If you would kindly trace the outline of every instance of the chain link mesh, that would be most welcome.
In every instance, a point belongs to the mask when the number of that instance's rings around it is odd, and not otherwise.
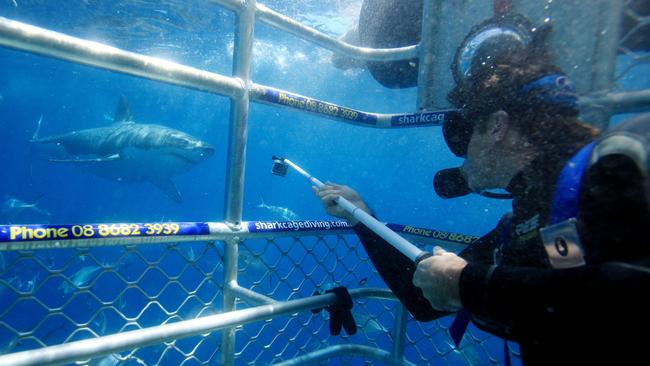
[[[0,252],[0,353],[10,353],[163,324],[218,313],[222,310],[224,252],[222,243],[180,243],[168,244]],[[337,286],[356,287],[384,287],[356,236],[350,235],[280,237],[273,239],[250,239],[239,244],[238,281],[240,285],[279,301],[304,298]],[[391,351],[398,302],[385,300],[363,299],[355,302],[353,313],[359,329],[356,335],[329,336],[328,312],[303,312],[236,327],[236,365],[269,365],[336,344],[360,344]],[[428,323],[408,322],[405,358],[419,365],[479,365],[503,362],[503,342],[476,329],[469,330],[458,350],[454,348],[447,332],[452,317]],[[218,362],[220,356],[221,332],[202,335],[77,363],[84,365],[205,365]],[[358,357],[344,356],[321,364],[364,365],[376,362]],[[250,306],[240,300],[236,307],[243,308]]]
[[[0,252],[0,353],[10,353],[163,324],[218,313],[223,296],[222,248],[212,243],[185,243],[176,245],[149,245]],[[219,332],[132,351],[82,363],[96,365],[136,364],[140,365],[169,364],[206,364],[218,354],[221,341]]]

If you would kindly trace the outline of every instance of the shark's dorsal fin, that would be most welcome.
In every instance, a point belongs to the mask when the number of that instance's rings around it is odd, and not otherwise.
[[[113,124],[127,123],[134,123],[133,119],[129,104],[125,96],[121,95],[119,100],[115,114]]]

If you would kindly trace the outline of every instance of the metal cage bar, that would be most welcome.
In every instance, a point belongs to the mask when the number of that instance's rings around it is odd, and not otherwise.
[[[350,234],[353,228],[345,221],[312,220],[310,221],[257,221],[243,222],[236,228],[225,222],[193,222],[135,223],[80,224],[68,225],[0,225],[0,251],[75,248],[85,247],[89,248],[106,246],[175,243],[203,241],[226,241],[281,237],[294,237],[318,235],[335,235]],[[408,237],[415,243],[423,245],[441,245],[452,250],[459,250],[479,237],[431,229],[388,223],[387,226],[392,230]],[[149,229],[157,225],[164,227],[175,227],[176,231],[166,235],[161,232],[148,233]],[[86,226],[92,233],[91,235],[74,235],[75,228],[81,229]],[[127,232],[121,231],[128,228]]]
[[[246,309],[227,312],[215,315],[142,329],[119,333],[98,338],[89,339],[38,349],[14,353],[0,356],[0,365],[28,366],[54,365],[89,359],[100,356],[144,346],[161,343],[225,329],[274,317],[311,309],[324,307],[336,303],[337,297],[332,293],[300,299],[264,305]],[[367,298],[395,299],[390,291],[381,289],[350,290],[350,294],[354,299]],[[376,350],[370,353],[382,354]]]
[[[276,28],[299,37],[331,51],[341,53],[345,53],[347,56],[370,61],[392,61],[410,59],[414,58],[418,56],[419,45],[414,45],[402,47],[378,49],[355,46],[329,36],[311,27],[305,25],[270,9],[262,4],[257,3],[254,8],[258,19]],[[246,0],[211,0],[212,3],[218,4],[228,9],[237,11],[246,5]]]
[[[226,222],[236,228],[240,225],[242,215],[243,205],[247,136],[248,132],[249,98],[249,87],[251,83],[252,46],[253,44],[256,0],[247,0],[242,3],[242,7],[235,11],[236,17],[236,24],[233,60],[233,75],[241,80],[245,86],[245,92],[237,98],[231,98],[229,143],[225,194],[226,210]],[[239,237],[233,237],[225,246],[224,290],[223,308],[224,312],[233,312],[236,308],[236,293],[232,290],[237,283],[237,269]],[[233,356],[235,351],[235,327],[223,328],[221,348],[221,364],[229,366],[234,364]]]
[[[418,91],[417,110],[421,111],[433,109],[436,96],[432,87],[436,81],[434,69],[436,53],[433,51],[439,48],[435,44],[440,41],[436,39],[435,35],[440,22],[435,15],[440,13],[441,1],[424,0],[423,7],[420,48],[418,66]]]
[[[84,40],[30,25],[0,17],[0,45],[59,59],[114,71],[134,76],[142,77],[171,84],[232,97],[238,97],[244,94],[244,85],[236,79],[205,71],[160,59],[126,51],[100,43]]]

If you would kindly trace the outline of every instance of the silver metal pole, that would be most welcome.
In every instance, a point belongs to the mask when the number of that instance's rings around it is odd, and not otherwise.
[[[408,320],[408,313],[405,306],[400,303],[397,306],[397,311],[396,318],[393,331],[393,342],[392,355],[396,363],[397,362],[402,361],[404,357],[404,350],[406,339],[406,328]]]
[[[59,345],[0,356],[0,365],[10,365],[15,366],[32,365],[36,366],[65,364],[109,354],[197,335],[213,332],[217,330],[267,319],[310,309],[323,307],[337,302],[336,296],[332,293],[281,303],[271,304],[225,313],[142,329],[120,333],[102,337],[67,343]]]
[[[370,215],[353,204],[340,195],[335,201],[342,208],[356,219],[361,222],[403,254],[416,263],[430,254],[421,250],[421,249],[404,238]],[[311,183],[320,188],[324,185],[320,180],[313,176],[291,161],[285,158],[281,161],[290,166],[307,179]]]
[[[31,365],[36,366],[65,364],[81,360],[85,360],[109,354],[197,335],[213,332],[222,329],[273,318],[284,315],[316,308],[321,308],[336,303],[336,295],[331,293],[301,299],[274,303],[246,309],[167,324],[90,339],[37,349],[4,355],[0,355],[0,365],[9,365],[16,366]],[[371,298],[390,300],[396,300],[395,296],[387,289],[371,288],[349,290],[352,299]]]
[[[244,86],[239,80],[175,63],[130,52],[99,43],[81,39],[0,17],[0,46],[3,46],[87,65],[176,85],[219,94],[231,97],[240,97],[244,92]]]
[[[274,11],[261,4],[257,4],[257,15],[260,20],[272,26],[285,31],[305,40],[311,42],[324,48],[351,57],[373,61],[392,61],[409,59],[417,57],[418,51],[418,45],[387,49],[377,49],[354,46],[329,36],[313,28],[304,25],[292,19]]]
[[[272,26],[285,31],[305,40],[313,43],[334,52],[346,54],[347,56],[365,60],[376,61],[392,61],[416,58],[418,55],[418,45],[409,46],[394,48],[378,49],[363,47],[358,47],[329,36],[311,27],[306,26],[267,7],[261,4],[256,4],[256,13],[260,20]],[[246,2],[245,0],[211,0],[211,2],[223,6],[228,9],[237,11],[243,7]]]
[[[233,291],[233,287],[238,287],[237,282],[238,249],[239,241],[238,237],[231,240],[227,241],[224,250],[224,268],[223,297],[223,312],[228,313],[236,310],[236,300],[237,294]],[[220,365],[234,365],[235,340],[235,327],[227,327],[222,330],[222,335],[220,361]]]
[[[627,92],[599,94],[586,96],[580,98],[580,103],[581,107],[592,108],[605,108],[615,114],[622,113],[637,113],[650,111],[650,89],[643,90]]]
[[[434,71],[437,46],[437,43],[441,41],[436,37],[439,24],[440,2],[435,0],[425,0],[423,3],[423,8],[421,32],[421,39],[419,47],[418,76],[418,91],[417,110],[420,111],[430,110],[434,108],[434,86],[436,73]]]
[[[283,362],[274,364],[274,366],[288,366],[311,365],[319,364],[332,358],[346,355],[357,356],[365,358],[374,359],[383,362],[387,364],[396,366],[400,365],[415,366],[415,364],[405,361],[396,361],[389,352],[368,346],[349,344],[341,344],[332,346],[303,355],[294,358]]]
[[[236,103],[232,101],[231,116],[234,120],[241,120],[249,111],[243,106],[248,104],[249,99],[308,111],[326,117],[345,121],[353,124],[379,128],[398,127],[416,127],[426,125],[439,125],[440,120],[425,124],[408,122],[429,119],[414,115],[394,115],[363,112],[302,96],[247,82],[250,78],[250,70],[244,79],[244,73],[235,70],[234,78],[204,71],[180,64],[130,52],[99,43],[73,37],[0,17],[0,45],[38,54],[136,76],[235,98],[242,101]],[[289,101],[305,102],[317,107],[313,110],[285,103],[282,99],[269,100],[269,90],[287,95]],[[240,169],[237,157],[244,158],[245,146],[233,143],[233,139],[230,146],[234,160],[229,162],[232,169]],[[241,210],[236,210],[236,202],[241,199],[241,194],[227,195],[227,207],[232,207],[232,216],[228,218],[229,222],[237,221]],[[235,54],[235,64],[238,70],[250,69],[250,61],[237,60],[238,54],[247,54],[237,50]],[[230,131],[241,140],[247,134],[247,126],[240,124]],[[244,184],[232,178],[234,187]],[[249,95],[244,94],[253,89]]]
[[[606,0],[608,1],[587,2],[590,6],[599,8],[598,13],[601,17],[601,24],[596,28],[592,37],[596,42],[591,57],[594,61],[590,66],[592,81],[591,79],[590,91],[610,90],[614,86],[615,72],[617,62],[616,57],[620,36],[620,32],[624,1],[620,0]],[[608,126],[612,111],[605,108],[592,108],[585,117],[585,119],[599,128],[603,129]]]
[[[230,289],[233,295],[241,299],[249,304],[256,305],[270,304],[279,302],[269,297],[256,292],[238,285],[231,285]]]
[[[242,7],[236,14],[235,46],[233,57],[233,75],[241,80],[245,86],[244,93],[238,97],[231,98],[229,141],[226,181],[226,196],[225,221],[234,227],[239,228],[241,222],[245,173],[246,151],[248,128],[249,100],[249,93],[251,82],[252,49],[255,19],[256,0],[245,0]],[[237,286],[237,270],[239,238],[235,237],[226,247],[225,253],[224,284],[224,296],[223,303],[224,313],[235,310],[236,292],[231,290]],[[235,340],[235,327],[225,328],[222,334],[221,359],[221,364],[225,366],[234,365]]]
[[[255,19],[254,13],[256,0],[246,0],[244,7],[237,14],[237,25],[235,33],[235,45],[233,59],[233,75],[241,80],[245,87],[244,94],[231,99],[229,144],[227,170],[226,205],[226,221],[236,226],[240,224],[242,212],[244,182],[248,125],[250,77],[251,73],[253,36]]]
[[[0,251],[51,249],[129,245],[133,245],[206,241],[231,240],[236,237],[240,240],[251,238],[265,238],[349,234],[352,228],[344,221],[321,221],[279,222],[275,221],[267,222],[242,222],[241,227],[237,230],[223,222],[191,223],[149,223],[145,224],[127,223],[122,223],[59,225],[0,225]],[[119,233],[115,236],[85,238],[57,238],[55,233],[61,233],[61,230],[74,231],[71,227],[81,228],[83,226],[91,226],[96,233],[100,227],[111,228],[118,228],[122,227],[137,228],[138,235],[125,235]],[[208,229],[198,233],[194,230],[181,230],[176,234],[161,236],[155,234],[147,235],[146,229],[158,226],[181,225],[195,228],[206,225]],[[274,230],[254,229],[258,225],[272,228],[292,225],[281,231]],[[253,228],[253,232],[249,231],[249,226]]]

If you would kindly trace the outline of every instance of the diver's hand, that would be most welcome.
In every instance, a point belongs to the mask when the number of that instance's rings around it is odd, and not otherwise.
[[[335,201],[338,197],[342,197],[369,214],[372,213],[368,207],[363,201],[358,193],[350,187],[329,182],[327,182],[319,189],[313,185],[312,188],[316,196],[320,199],[328,214],[348,220],[353,225],[359,222],[349,213],[340,206]]]
[[[467,263],[464,259],[437,246],[433,250],[433,256],[423,260],[418,264],[413,279],[413,285],[421,288],[424,296],[436,310],[456,312],[462,308],[459,286],[460,275]]]

